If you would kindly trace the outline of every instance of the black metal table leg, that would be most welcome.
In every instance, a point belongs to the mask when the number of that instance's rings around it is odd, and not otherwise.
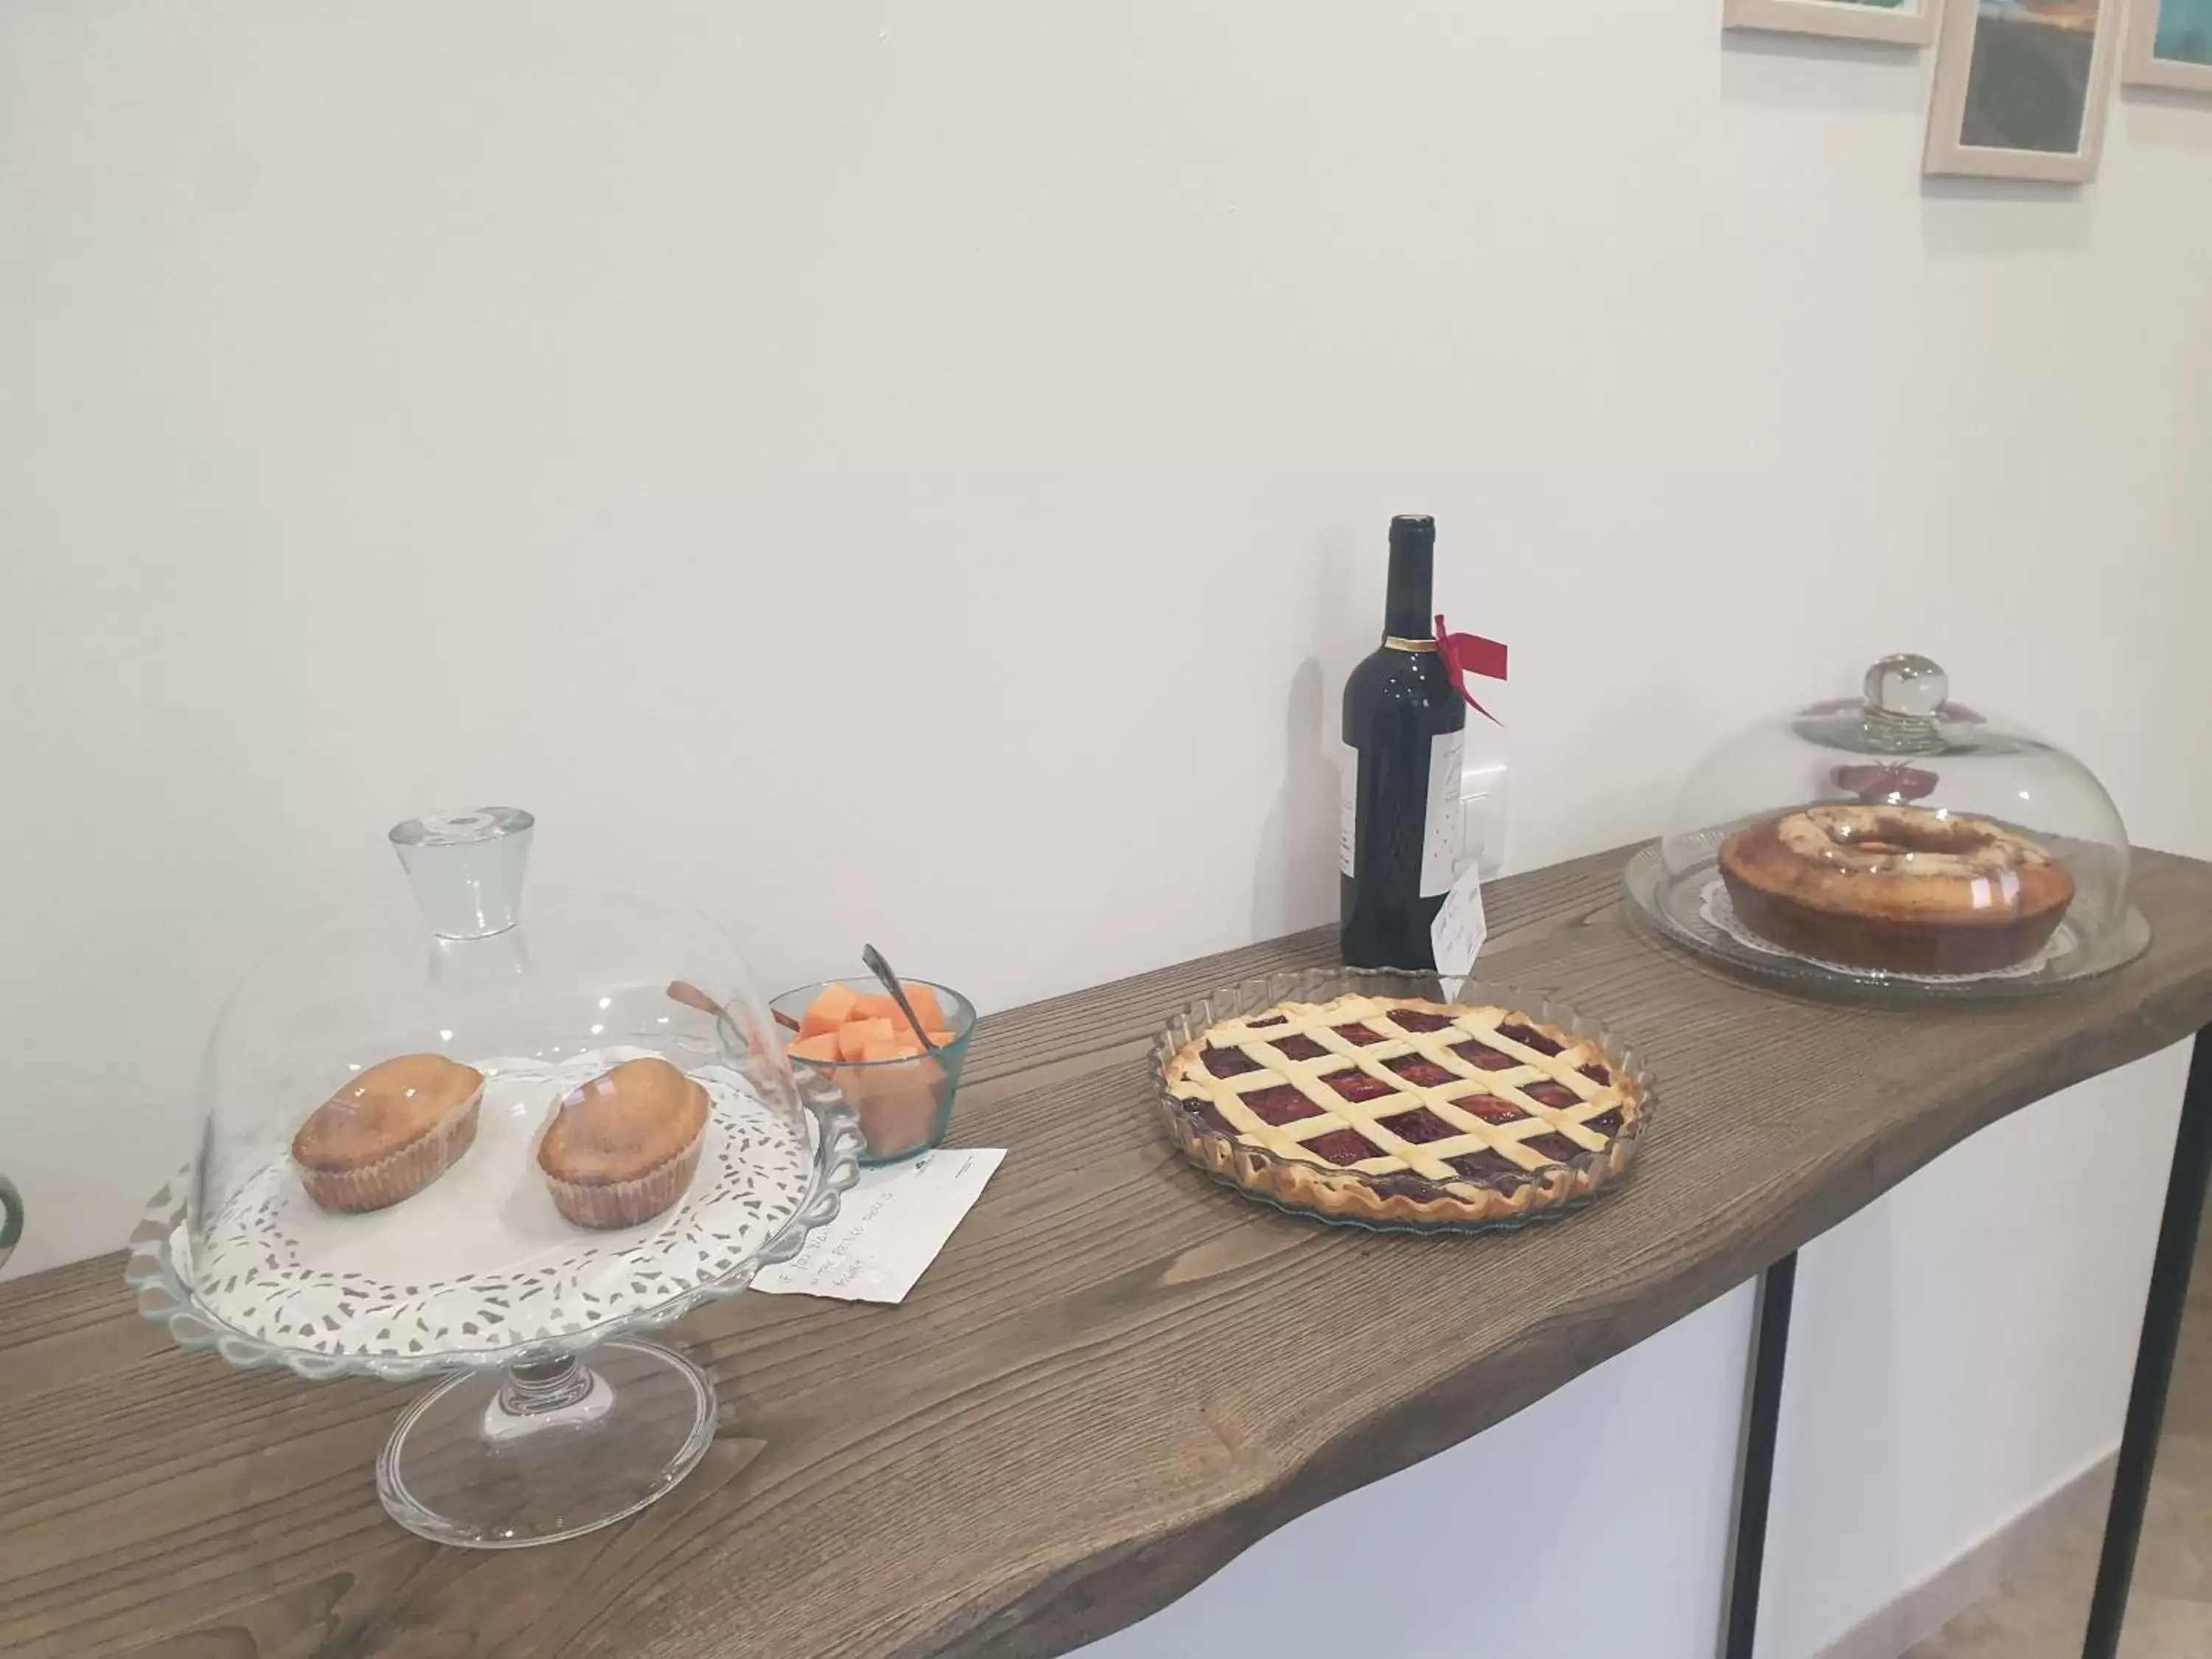
[[[2113,1659],[2118,1653],[2206,1199],[2209,1177],[2212,1177],[2212,1028],[2196,1038],[2160,1237],[2148,1291],[2138,1358],[2117,1468],[2116,1480],[2084,1649],[2085,1659]]]
[[[1740,1466],[1724,1647],[1724,1659],[1753,1659],[1797,1257],[1794,1252],[1771,1266],[1762,1279],[1752,1342],[1752,1376]]]

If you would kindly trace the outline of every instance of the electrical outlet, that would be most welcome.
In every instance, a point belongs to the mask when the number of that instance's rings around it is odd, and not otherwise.
[[[1507,768],[1502,761],[1466,767],[1462,774],[1461,796],[1462,857],[1474,863],[1485,882],[1495,878],[1502,872],[1505,854]]]

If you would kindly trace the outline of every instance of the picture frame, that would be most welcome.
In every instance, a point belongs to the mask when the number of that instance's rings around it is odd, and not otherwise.
[[[2212,94],[2212,0],[2130,0],[2123,79],[2127,85]]]
[[[1952,0],[1942,21],[1924,163],[1925,173],[2069,183],[2094,179],[2100,166],[2121,41],[2123,0]]]
[[[1724,0],[1723,27],[1730,30],[1760,30],[1918,46],[1933,44],[1944,0]]]

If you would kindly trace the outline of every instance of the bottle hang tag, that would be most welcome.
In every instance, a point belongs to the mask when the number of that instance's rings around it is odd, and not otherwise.
[[[1495,724],[1497,720],[1468,690],[1466,678],[1470,675],[1504,683],[1508,678],[1508,648],[1504,644],[1480,636],[1449,632],[1443,615],[1435,616],[1436,639],[1449,682],[1471,708]]]
[[[1449,891],[1431,927],[1435,963],[1447,998],[1455,1001],[1486,938],[1486,921],[1478,865],[1471,862]]]

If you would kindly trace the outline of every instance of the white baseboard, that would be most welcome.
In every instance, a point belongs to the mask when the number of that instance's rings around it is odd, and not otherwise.
[[[1899,1659],[1917,1643],[2021,1571],[2069,1531],[2099,1524],[2110,1502],[2117,1455],[2100,1460],[1968,1549],[1933,1576],[1875,1611],[1820,1653],[1816,1659]]]

